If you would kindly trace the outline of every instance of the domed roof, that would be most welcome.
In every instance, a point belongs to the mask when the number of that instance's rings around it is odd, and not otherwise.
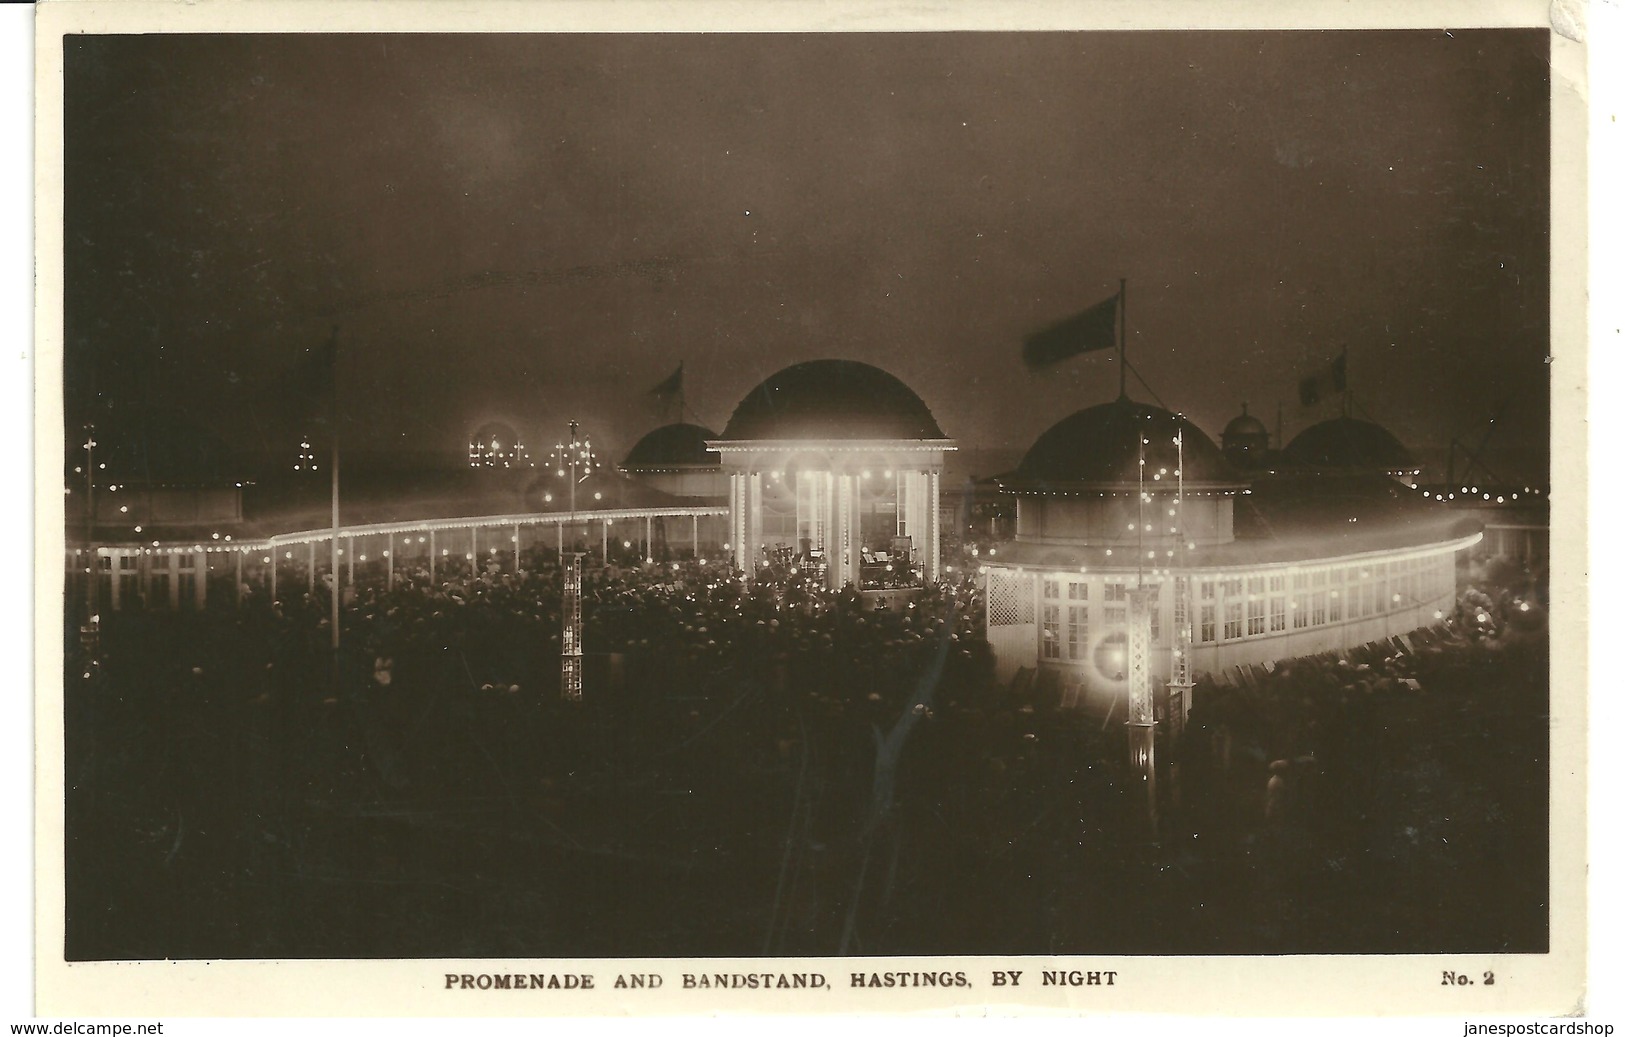
[[[1247,405],[1243,402],[1242,409],[1242,414],[1231,420],[1222,432],[1221,439],[1226,442],[1244,437],[1262,437],[1267,441],[1269,434],[1266,426],[1256,418],[1247,413]]]
[[[1007,483],[1014,488],[1038,489],[1063,485],[1138,485],[1142,440],[1147,484],[1174,481],[1180,468],[1180,448],[1174,441],[1177,432],[1183,437],[1183,479],[1186,486],[1245,486],[1211,439],[1194,424],[1166,410],[1124,398],[1084,409],[1067,417],[1039,437]]]
[[[716,467],[719,463],[718,456],[707,449],[706,442],[717,438],[716,433],[702,426],[689,423],[674,423],[653,429],[641,438],[622,462],[621,469],[656,469],[680,467]]]
[[[923,401],[901,381],[881,369],[854,361],[820,360],[793,365],[768,378],[743,398],[720,438],[727,440],[876,439],[911,440],[940,440],[946,438]]]
[[[1412,472],[1419,468],[1410,454],[1392,434],[1377,424],[1347,417],[1341,417],[1319,423],[1298,434],[1286,448],[1285,453],[1293,461],[1314,467],[1391,472]]]

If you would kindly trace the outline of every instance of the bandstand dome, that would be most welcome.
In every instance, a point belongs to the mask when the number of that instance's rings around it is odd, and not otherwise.
[[[821,439],[902,440],[941,440],[946,438],[925,403],[899,379],[876,367],[855,361],[826,359],[796,364],[771,376],[743,397],[720,438],[739,441]]]
[[[1341,417],[1319,423],[1298,434],[1286,447],[1285,454],[1294,462],[1315,467],[1349,470],[1379,471],[1395,474],[1414,474],[1418,468],[1414,458],[1392,434],[1378,424],[1347,417]]]
[[[1192,422],[1161,408],[1124,398],[1083,409],[1062,420],[1039,437],[1011,477],[1002,481],[1013,489],[1137,486],[1140,479],[1141,437],[1147,472],[1174,472],[1180,468],[1180,447],[1174,443],[1176,432],[1183,433],[1183,478],[1187,487],[1243,485],[1243,481],[1210,438]]]
[[[674,423],[651,430],[640,439],[627,455],[621,465],[623,471],[650,471],[689,468],[716,468],[720,462],[718,456],[707,448],[707,441],[717,438],[716,433],[700,425],[689,423]]]

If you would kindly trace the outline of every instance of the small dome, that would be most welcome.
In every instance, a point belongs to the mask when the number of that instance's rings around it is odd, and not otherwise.
[[[1294,462],[1319,468],[1407,473],[1415,472],[1419,467],[1410,454],[1392,434],[1377,424],[1346,417],[1341,417],[1316,424],[1298,434],[1286,448],[1285,454]]]
[[[707,449],[706,442],[717,438],[716,433],[702,426],[688,423],[674,423],[654,429],[642,437],[627,455],[620,467],[624,470],[642,470],[703,467],[707,468],[718,467],[719,457]]]
[[[720,438],[726,440],[860,439],[939,440],[946,438],[923,401],[901,381],[883,370],[863,363],[840,360],[818,360],[787,367],[763,382],[742,399]]]
[[[1181,449],[1174,441],[1177,432],[1183,437],[1183,480],[1186,486],[1238,486],[1245,485],[1210,438],[1194,424],[1166,410],[1123,398],[1075,412],[1039,437],[1007,484],[1013,487],[1039,488],[1054,485],[1138,485],[1142,440],[1147,484],[1178,479],[1174,473],[1180,470]]]
[[[1221,439],[1227,445],[1233,441],[1244,441],[1261,438],[1267,444],[1269,434],[1267,428],[1258,419],[1247,413],[1247,404],[1242,403],[1242,414],[1230,421],[1222,432]]]

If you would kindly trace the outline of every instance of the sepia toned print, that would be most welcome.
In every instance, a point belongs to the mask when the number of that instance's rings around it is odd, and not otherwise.
[[[1555,617],[1575,606],[1560,518],[1584,473],[1554,469],[1554,368],[1565,352],[1554,267],[1554,34],[1512,24],[1486,28],[1106,32],[1073,27],[819,32],[94,31],[60,34],[60,422],[46,482],[61,473],[59,962],[118,983],[143,961],[279,962],[284,1007],[316,963],[339,960],[434,1013],[944,1007],[986,1003],[1142,1011],[1170,968],[1224,961],[1260,982],[1347,955],[1319,1004],[1335,1012],[1385,960],[1411,962],[1404,995],[1572,1007],[1577,973],[1572,802],[1554,808],[1554,717],[1584,713],[1551,679]]]

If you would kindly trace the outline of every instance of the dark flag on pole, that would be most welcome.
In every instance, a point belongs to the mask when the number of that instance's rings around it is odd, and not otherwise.
[[[1116,330],[1120,295],[1114,295],[1081,312],[1024,338],[1023,359],[1029,370],[1046,367],[1082,353],[1112,348],[1118,345]]]
[[[650,395],[663,399],[672,397],[681,394],[683,387],[683,365],[681,361],[676,370],[666,379],[652,388],[649,392]]]
[[[1324,368],[1300,380],[1299,390],[1300,404],[1304,407],[1309,407],[1334,394],[1344,392],[1347,387],[1347,352],[1345,348],[1336,359]]]

